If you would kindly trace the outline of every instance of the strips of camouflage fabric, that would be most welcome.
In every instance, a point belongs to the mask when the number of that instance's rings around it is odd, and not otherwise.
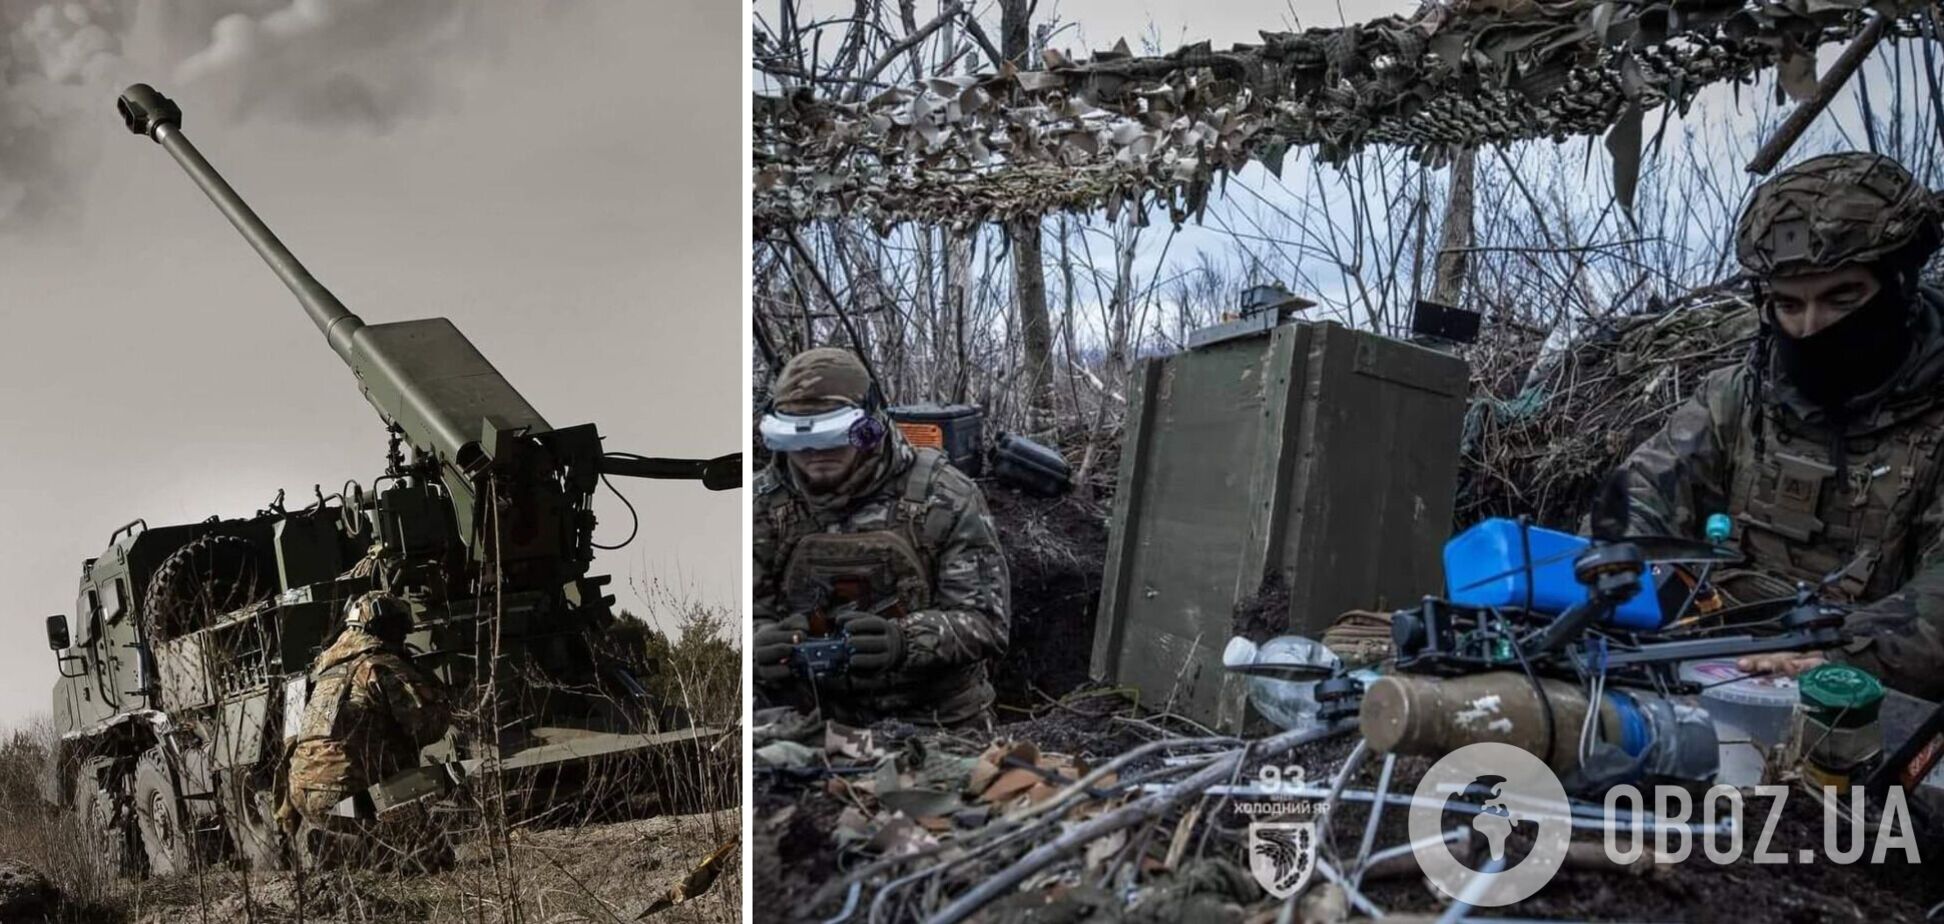
[[[1607,135],[1617,163],[1637,165],[1643,141],[1640,117],[1666,105],[1683,112],[1703,86],[1724,81],[1747,81],[1777,63],[1796,85],[1821,44],[1849,41],[1876,10],[1897,17],[1891,35],[1917,35],[1920,0],[1795,0],[1757,5],[1733,0],[1673,4],[1668,0],[1471,0],[1341,28],[1262,34],[1263,42],[1216,52],[1205,42],[1158,57],[1134,57],[1123,45],[1080,63],[1048,50],[1044,69],[934,78],[891,88],[863,101],[822,97],[782,76],[786,92],[753,98],[754,229],[759,237],[816,218],[856,217],[883,229],[907,220],[961,226],[1065,209],[1104,208],[1109,216],[1162,203],[1177,224],[1201,213],[1213,184],[1254,160],[1277,172],[1289,147],[1314,145],[1324,161],[1337,161],[1371,144],[1400,145],[1434,165],[1462,147],[1544,138]]]

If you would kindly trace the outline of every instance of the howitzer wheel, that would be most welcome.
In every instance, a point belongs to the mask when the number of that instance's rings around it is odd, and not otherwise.
[[[225,812],[225,825],[237,855],[243,858],[252,870],[279,871],[288,869],[290,865],[284,850],[284,838],[275,818],[273,804],[275,797],[271,792],[249,791],[242,780],[226,780],[219,789]]]
[[[207,626],[213,616],[239,609],[268,596],[271,590],[259,578],[256,551],[248,541],[236,536],[210,535],[195,540],[174,551],[156,570],[144,595],[143,612],[153,641],[164,641]]]
[[[101,789],[94,767],[84,767],[77,775],[75,786],[75,808],[89,845],[99,852],[109,870],[115,875],[134,876],[140,873],[139,850],[136,846],[137,837],[125,813],[118,810],[119,794]]]
[[[167,876],[191,870],[195,835],[185,827],[179,798],[174,779],[160,750],[153,748],[145,752],[137,765],[134,789],[134,810],[151,876]]]

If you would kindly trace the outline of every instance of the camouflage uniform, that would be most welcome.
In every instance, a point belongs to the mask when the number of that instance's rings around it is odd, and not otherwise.
[[[1736,594],[1732,575],[1726,587],[1742,600],[1788,590],[1773,578],[1814,583],[1841,570],[1830,592],[1856,605],[1844,626],[1852,641],[1831,656],[1866,669],[1903,691],[1930,699],[1944,698],[1944,492],[1938,491],[1944,456],[1944,293],[1914,285],[1914,268],[1906,289],[1889,293],[1905,302],[1910,345],[1901,364],[1873,389],[1830,408],[1813,401],[1781,371],[1774,371],[1777,333],[1766,329],[1744,364],[1718,371],[1623,465],[1630,502],[1628,534],[1698,537],[1708,514],[1725,512],[1734,520],[1736,539],[1756,574],[1742,576],[1762,591]],[[1813,159],[1769,182],[1753,201],[1738,234],[1742,263],[1761,275],[1851,263],[1900,266],[1935,250],[1935,228],[1884,226],[1926,214],[1928,194],[1905,197],[1906,212],[1885,205],[1836,211],[1850,223],[1788,212],[1790,189],[1835,174],[1843,183],[1882,182],[1862,154]],[[1855,241],[1916,242],[1899,253],[1857,245]],[[1835,200],[1843,190],[1821,187],[1812,190]]]
[[[889,717],[941,725],[972,724],[988,716],[994,696],[986,663],[1004,654],[1008,643],[1009,583],[1006,563],[979,487],[932,449],[914,449],[891,427],[886,432],[845,485],[828,492],[806,492],[782,454],[758,476],[755,487],[752,556],[754,592],[753,628],[761,648],[765,631],[781,627],[803,637],[834,632],[824,617],[832,612],[861,610],[887,617],[898,640],[887,670],[869,672],[851,671],[810,683],[794,676],[757,678],[766,693],[821,707],[825,717],[850,724],[867,724]],[[819,357],[809,356],[812,375],[798,374],[806,364],[800,356],[779,380],[779,404],[803,391],[828,392],[834,387],[816,368]]]
[[[294,812],[315,828],[342,833],[359,833],[355,820],[330,815],[331,809],[345,798],[418,763],[419,750],[444,736],[452,719],[439,683],[409,663],[396,646],[359,627],[350,626],[316,660],[311,675],[313,687],[288,764],[287,799]]]

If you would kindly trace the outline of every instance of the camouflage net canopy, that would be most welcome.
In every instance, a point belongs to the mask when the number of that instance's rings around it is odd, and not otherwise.
[[[1324,161],[1339,160],[1370,144],[1397,144],[1436,164],[1460,147],[1608,133],[1619,171],[1637,169],[1642,114],[1667,103],[1683,112],[1701,88],[1724,80],[1751,81],[1762,68],[1779,65],[1780,84],[1799,99],[1815,92],[1815,48],[1854,37],[1874,13],[1893,17],[1891,35],[1928,34],[1927,0],[1446,0],[1407,18],[1389,17],[1350,27],[1261,34],[1263,42],[1216,53],[1204,42],[1161,57],[1134,57],[1122,45],[1079,63],[1047,50],[1044,70],[942,77],[884,90],[867,99],[828,99],[806,89],[753,99],[754,221],[757,234],[816,218],[857,217],[882,229],[909,220],[957,226],[1066,209],[1120,209],[1166,202],[1176,223],[1201,212],[1212,181],[1257,159],[1276,172],[1289,148],[1313,144]],[[759,40],[758,67],[776,50]]]

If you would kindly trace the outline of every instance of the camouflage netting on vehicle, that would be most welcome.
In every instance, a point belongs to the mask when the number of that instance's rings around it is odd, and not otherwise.
[[[1452,0],[1430,4],[1410,18],[1388,17],[1354,26],[1261,34],[1263,42],[1217,53],[1205,42],[1159,57],[1132,57],[1124,43],[1081,63],[1047,50],[1044,70],[942,77],[884,90],[869,98],[823,98],[805,88],[753,99],[755,232],[818,218],[858,217],[883,228],[907,219],[958,226],[1061,209],[1120,209],[1164,202],[1177,223],[1201,211],[1212,183],[1255,159],[1276,171],[1290,146],[1315,145],[1324,160],[1338,160],[1369,144],[1401,144],[1434,164],[1458,147],[1607,133],[1619,180],[1638,165],[1644,112],[1684,110],[1705,85],[1750,79],[1770,65],[1778,66],[1779,85],[1800,99],[1815,92],[1815,48],[1854,37],[1875,9],[1897,16],[1891,35],[1929,35],[1936,17],[1931,0],[1645,0]],[[779,52],[759,40],[757,67]]]

